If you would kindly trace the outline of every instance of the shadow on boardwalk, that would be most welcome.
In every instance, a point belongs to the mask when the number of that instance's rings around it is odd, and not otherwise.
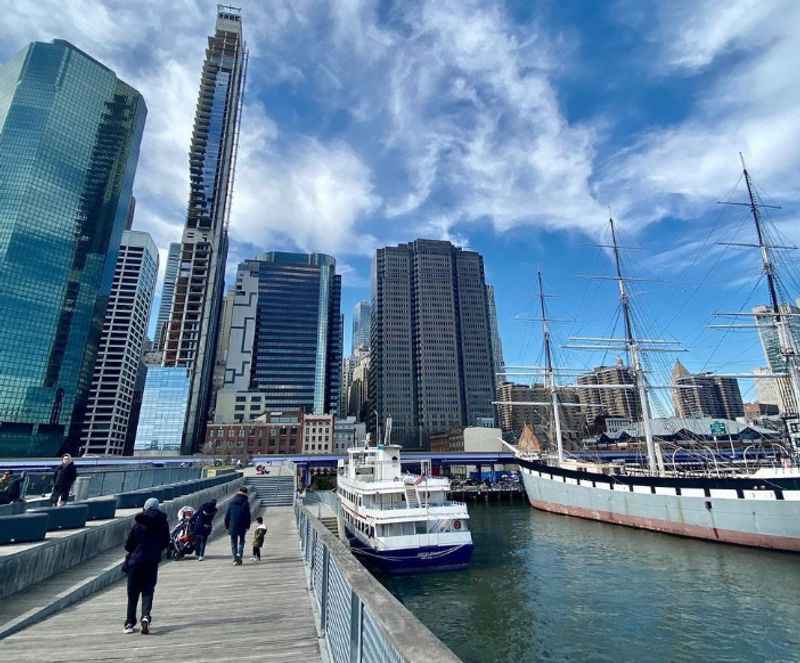
[[[154,603],[152,635],[122,634],[127,593],[124,583],[120,583],[44,621],[0,642],[0,659],[18,662],[55,662],[136,661],[142,663],[168,662],[216,663],[229,661],[304,662],[320,661],[320,651],[291,507],[275,507],[262,513],[269,528],[261,563],[251,562],[247,556],[243,567],[232,566],[228,537],[224,535],[211,542],[203,563],[191,558],[161,565]]]

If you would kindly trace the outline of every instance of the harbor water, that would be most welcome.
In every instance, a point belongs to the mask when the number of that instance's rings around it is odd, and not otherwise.
[[[503,661],[800,661],[800,556],[704,542],[540,512],[523,505],[470,505],[471,525],[475,548],[472,565],[467,571],[380,579],[392,592],[466,663]]]

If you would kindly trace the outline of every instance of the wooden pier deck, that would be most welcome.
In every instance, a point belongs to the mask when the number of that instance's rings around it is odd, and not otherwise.
[[[298,662],[311,663],[322,660],[292,507],[273,507],[262,513],[269,529],[260,564],[249,560],[251,536],[248,532],[244,567],[232,566],[228,536],[224,534],[209,543],[205,561],[197,562],[194,558],[162,564],[155,595],[151,636],[123,634],[126,600],[125,583],[120,582],[104,591],[0,642],[0,659],[20,663],[100,662],[122,662],[219,663],[231,661]]]

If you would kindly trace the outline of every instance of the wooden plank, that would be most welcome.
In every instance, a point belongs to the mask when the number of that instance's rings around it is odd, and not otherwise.
[[[292,507],[273,507],[263,514],[269,530],[260,563],[250,561],[248,554],[242,567],[232,566],[228,536],[222,536],[209,543],[205,560],[199,563],[193,558],[167,564],[160,568],[154,603],[152,634],[148,636],[122,634],[126,601],[125,583],[120,583],[42,622],[0,642],[0,658],[23,663],[46,660],[50,663],[109,661],[122,663],[128,661],[214,663],[228,661],[307,662],[320,661],[320,650],[299,545]]]

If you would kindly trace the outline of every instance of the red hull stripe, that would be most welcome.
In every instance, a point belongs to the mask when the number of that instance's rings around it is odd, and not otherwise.
[[[785,537],[715,528],[709,528],[660,519],[647,518],[570,506],[539,500],[530,500],[531,507],[544,511],[638,528],[688,537],[735,544],[779,550],[800,552],[800,538]]]

